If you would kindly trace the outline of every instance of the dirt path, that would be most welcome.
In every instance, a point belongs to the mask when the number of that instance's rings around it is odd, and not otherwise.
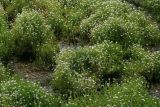
[[[33,64],[28,62],[24,62],[16,60],[12,60],[8,65],[11,70],[12,70],[14,74],[16,74],[25,79],[36,83],[39,83],[46,91],[51,92],[52,90],[50,83],[51,79],[52,79],[51,74],[52,76],[52,72],[47,71],[37,67]]]

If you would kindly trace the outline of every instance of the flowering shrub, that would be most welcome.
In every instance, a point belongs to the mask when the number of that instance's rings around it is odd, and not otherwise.
[[[157,45],[159,43],[160,37],[159,33],[160,31],[158,28],[158,26],[155,22],[150,19],[150,17],[147,17],[144,12],[139,11],[135,11],[131,12],[130,14],[128,14],[126,18],[127,18],[127,20],[133,23],[136,23],[138,28],[140,29],[136,31],[139,32],[141,32],[141,35],[138,36],[142,36],[142,39],[145,40],[141,42],[141,45],[146,46],[144,45],[148,46]]]
[[[8,27],[6,21],[4,17],[4,15],[0,15],[0,60],[3,59],[4,60],[8,58],[10,57],[8,56],[10,56],[12,52],[11,47],[13,46],[12,37],[9,32],[8,29]]]
[[[87,37],[83,36],[81,33],[80,26],[79,26],[81,22],[83,19],[88,17],[92,12],[93,10],[94,12],[93,5],[95,5],[97,1],[95,0],[75,0],[77,1],[69,0],[63,1],[61,0],[60,2],[63,7],[63,15],[65,20],[64,25],[64,29],[62,33],[64,37],[64,39],[66,39],[70,41],[70,42],[74,42],[76,41],[81,42],[80,40],[86,41]]]
[[[138,45],[134,45],[134,46],[128,49],[127,51],[128,61],[125,61],[124,63],[124,67],[123,69],[126,74],[131,74],[138,73],[144,75],[149,74],[151,77],[151,70],[153,69],[155,60],[154,57],[154,55],[150,52],[143,49],[142,46]]]
[[[26,52],[30,53],[35,55],[35,54],[37,47],[41,46],[48,38],[54,38],[54,36],[50,30],[50,26],[48,26],[45,22],[44,17],[41,16],[38,12],[34,11],[23,11],[17,18],[12,29],[12,33],[14,37],[15,41],[16,49],[15,48],[16,54],[21,55]]]
[[[53,76],[53,81],[52,83],[54,88],[60,91],[60,93],[64,93],[64,92],[68,94],[69,92],[74,93],[78,91],[76,89],[75,91],[75,86],[79,87],[79,85],[82,87],[86,87],[86,88],[90,86],[90,89],[93,90],[95,83],[99,85],[99,81],[102,82],[106,75],[112,74],[118,71],[120,72],[122,67],[121,66],[121,61],[123,56],[123,52],[121,46],[105,41],[107,42],[105,42],[101,44],[96,44],[98,45],[88,47],[80,48],[74,50],[70,50],[62,52],[59,56],[56,62],[57,62],[57,66],[55,70],[55,72]],[[85,79],[86,77],[82,75],[87,75],[87,78],[91,78],[86,80]],[[78,82],[82,82],[83,79],[84,83],[83,84]],[[88,82],[91,82],[89,85]],[[81,91],[85,90],[85,88],[82,90]]]
[[[146,82],[143,78],[139,77],[134,77],[130,78],[124,79],[124,81],[121,85],[117,84],[114,85],[110,87],[105,89],[104,92],[100,93],[93,93],[92,95],[86,96],[69,101],[70,102],[66,104],[62,107],[96,107],[100,106],[105,107],[118,107],[116,106],[127,107],[129,106],[134,107],[142,107],[146,106],[150,107],[154,106],[155,107],[159,107],[160,103],[159,104],[159,99],[155,98],[153,98],[149,95],[148,91],[147,91],[145,86]]]
[[[9,79],[10,75],[9,77],[9,72],[7,70],[2,64],[1,62],[0,65],[0,83]]]
[[[149,12],[159,23],[160,21],[160,14],[159,16],[160,12],[159,10],[160,8],[160,1],[158,0],[126,0],[130,2],[131,2],[140,6],[145,10]]]
[[[116,18],[111,17],[102,24],[98,26],[97,26],[92,30],[91,34],[91,38],[93,43],[98,43],[96,42],[100,43],[104,41],[105,40],[111,40],[109,41],[117,42],[123,45],[124,46],[129,45],[125,43],[128,42],[130,42],[131,40],[127,40],[129,39],[133,39],[132,40],[132,42],[137,41],[138,41],[142,40],[136,37],[131,37],[133,36],[138,36],[137,34],[135,35],[134,32],[137,33],[140,33],[136,31],[138,30],[137,29],[133,29],[137,26],[134,24],[130,24],[124,21],[124,19],[120,18],[122,17]]]
[[[60,107],[60,101],[55,97],[45,92],[42,88],[35,84],[28,82],[24,82],[24,80],[17,80],[13,79],[2,83],[0,85],[1,89],[0,87],[0,106],[4,107],[4,106],[21,107],[30,107],[28,106],[35,107],[51,107],[55,106],[56,107]]]
[[[160,22],[160,14],[159,16],[160,12],[159,9],[160,11],[160,1],[158,0],[144,0],[143,4],[142,4],[144,8],[150,12],[152,15],[153,13],[153,16],[158,20],[156,21]]]
[[[99,25],[92,29],[91,36],[91,41],[95,43],[100,43],[104,41],[105,40],[111,40],[111,41],[120,43],[122,46],[127,47],[135,43],[140,44],[143,46],[154,45],[159,42],[160,39],[158,26],[147,19],[145,15],[144,16],[142,12],[135,11],[137,12],[131,12],[130,14],[126,15],[126,18],[122,17],[114,18],[112,17],[105,21],[103,24]]]
[[[61,35],[62,37],[62,32],[64,29],[64,21],[63,12],[63,8],[59,2],[58,0],[33,0],[32,3],[32,7],[33,9],[38,11],[42,13],[45,18],[46,18],[47,24],[51,25],[51,27],[54,32],[59,39]]]
[[[132,75],[135,74],[140,74],[144,76],[150,81],[159,81],[160,77],[159,67],[160,65],[159,66],[160,62],[159,64],[160,53],[159,52],[155,52],[153,53],[144,49],[139,45],[134,45],[132,48],[128,49],[126,53],[128,54],[127,57],[128,55],[128,60],[124,62],[123,71],[126,74]]]
[[[68,71],[65,70],[61,71],[57,71],[54,73],[54,77],[52,82],[53,90],[64,98],[66,99],[70,97],[74,98],[75,97],[83,96],[84,94],[88,94],[92,92],[93,91],[95,91],[96,87],[96,82],[93,78],[89,77],[87,77],[87,74],[78,74],[78,73],[67,70]]]
[[[94,90],[96,86],[95,85],[95,80],[93,78],[89,77],[87,77],[87,74],[80,74],[76,72],[75,72],[70,68],[71,64],[70,64],[72,57],[74,57],[75,52],[73,51],[68,50],[68,51],[62,54],[57,61],[57,65],[58,64],[53,75],[53,79],[52,84],[54,90],[58,93],[62,95],[63,95],[64,99],[65,98],[71,97],[69,96],[75,97],[79,95],[87,94]]]
[[[103,23],[106,20],[110,17],[116,17],[121,16],[123,17],[128,13],[132,11],[133,11],[133,7],[127,3],[124,2],[124,3],[119,0],[108,0],[104,2],[99,2],[95,8],[95,12],[92,14],[87,18],[83,20],[82,21],[80,26],[81,28],[81,32],[84,34],[88,34],[86,35],[90,34],[90,30],[96,26]]]
[[[9,21],[13,21],[13,18],[15,18],[17,14],[22,12],[22,9],[25,7],[29,7],[30,5],[31,0],[2,0],[0,1],[4,7],[5,12],[6,11],[8,18],[9,19],[11,20]]]
[[[57,44],[55,43],[56,44],[47,43],[43,43],[45,44],[41,44],[43,45],[39,47],[36,51],[37,55],[36,53],[36,62],[37,64],[45,67],[46,68],[53,68],[55,64],[55,59],[57,58],[55,58],[58,52],[59,52],[59,48]]]
[[[104,43],[95,45],[96,46],[85,47],[83,48],[79,48],[75,50],[71,51],[67,51],[63,53],[61,53],[57,60],[57,63],[58,65],[62,63],[62,62],[67,63],[67,61],[71,69],[80,73],[81,73],[84,71],[94,72],[105,73],[113,73],[119,70],[120,70],[121,62],[123,56],[123,52],[121,46],[117,45],[119,44],[114,44],[111,42],[109,42],[105,41]]]
[[[158,52],[154,52],[153,55],[154,63],[154,67],[151,72],[151,73],[146,76],[148,76],[150,80],[157,81],[159,82],[160,80],[160,53]]]

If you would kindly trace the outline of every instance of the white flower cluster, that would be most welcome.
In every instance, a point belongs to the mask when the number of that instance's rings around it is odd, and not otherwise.
[[[122,15],[126,15],[124,14],[131,12],[133,10],[132,6],[126,3],[124,3],[118,0],[108,0],[106,1],[99,1],[97,5],[95,6],[95,10],[93,14],[92,14],[87,18],[83,20],[82,21],[80,26],[83,33],[90,33],[90,30],[96,26],[102,23],[110,17],[117,17]]]
[[[94,46],[87,47],[75,49],[76,50],[71,50],[63,51],[59,56],[56,62],[57,62],[57,66],[53,75],[53,88],[56,90],[60,91],[60,93],[64,93],[67,94],[71,91],[73,93],[77,92],[78,93],[79,91],[82,92],[88,90],[87,86],[88,87],[92,90],[95,88],[96,82],[101,81],[102,81],[100,78],[107,74],[111,74],[121,69],[121,61],[123,56],[123,52],[121,46],[105,41],[107,42],[101,43],[103,44],[98,44]],[[77,90],[77,89],[81,89],[81,90]],[[83,90],[82,88],[83,86]]]
[[[11,32],[12,32],[14,38],[15,44],[15,50],[17,55],[23,55],[24,52],[28,52],[28,51],[36,57],[37,62],[41,60],[42,59],[46,59],[44,62],[44,65],[46,65],[46,63],[51,65],[54,64],[54,58],[57,51],[59,49],[54,35],[51,31],[51,27],[50,26],[46,24],[46,22],[44,18],[41,14],[34,10],[30,11],[29,10],[25,10],[19,15],[18,15],[15,22]],[[50,61],[46,62],[48,58]],[[39,64],[43,64],[42,62],[39,62]],[[46,48],[48,49],[43,49]]]
[[[64,107],[118,107],[130,107],[128,106],[135,107],[144,107],[151,106],[158,107],[160,106],[159,99],[155,98],[152,98],[148,93],[144,86],[145,84],[144,78],[136,77],[129,78],[128,77],[124,79],[124,83],[120,84],[115,84],[107,89],[105,89],[103,93],[94,93],[88,96],[84,96],[84,97],[72,100],[69,101],[69,103],[64,105]]]
[[[59,103],[58,99],[51,95],[45,92],[42,88],[35,84],[33,83],[23,81],[25,80],[17,79],[11,79],[11,80],[3,82],[0,85],[0,106],[3,107],[7,106],[12,107],[30,107],[28,106],[37,107],[52,107],[54,106],[59,107],[60,105],[60,101]]]
[[[96,8],[95,13],[90,15],[89,17],[83,20],[82,21],[80,26],[81,28],[82,33],[85,34],[90,35],[91,41],[91,42],[96,43],[102,42],[105,40],[109,40],[115,42],[117,42],[121,44],[125,47],[133,44],[134,43],[140,44],[144,46],[145,45],[154,45],[158,43],[159,43],[160,38],[159,31],[157,24],[153,23],[148,16],[144,15],[146,14],[140,11],[137,11],[129,4],[125,2],[108,0],[110,1],[106,1],[99,6],[99,8]]]
[[[158,0],[126,0],[137,5],[141,7],[146,11],[148,11],[148,13],[152,15],[152,17],[156,19],[159,24],[160,18],[160,14],[159,16],[160,12],[159,10],[160,8],[160,1]]]

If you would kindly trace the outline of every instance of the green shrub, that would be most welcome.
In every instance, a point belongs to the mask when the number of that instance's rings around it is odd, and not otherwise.
[[[46,67],[49,68],[53,68],[55,64],[55,62],[56,56],[59,51],[59,48],[57,44],[55,43],[56,44],[47,43],[43,43],[45,44],[41,44],[43,45],[39,47],[36,51],[36,64],[43,66],[46,68]]]
[[[54,38],[54,36],[50,30],[50,26],[45,23],[44,17],[37,12],[33,10],[34,11],[26,11],[24,10],[16,19],[16,20],[12,29],[12,33],[14,37],[15,41],[16,48],[15,50],[17,55],[19,56],[26,52],[30,53],[34,55],[35,55],[36,49],[40,46],[50,38],[50,39]]]
[[[158,81],[159,83],[160,76],[159,67],[160,65],[159,60],[160,56],[159,52],[153,52],[153,53],[149,51],[146,50],[139,45],[134,45],[133,47],[127,50],[126,55],[128,60],[124,62],[123,70],[125,74],[133,75],[134,74],[140,74],[145,77],[148,79],[146,80],[153,81]]]
[[[158,28],[157,22],[156,24],[154,21],[152,21],[150,17],[146,16],[144,12],[138,11],[134,11],[132,12],[129,14],[128,14],[126,18],[127,18],[127,20],[133,23],[137,23],[137,27],[139,27],[139,32],[141,32],[141,35],[138,36],[142,36],[144,40],[141,44],[144,46],[144,45],[149,46],[155,45],[159,44],[160,36],[159,34],[160,30]],[[138,30],[137,31],[138,33]]]
[[[116,73],[121,73],[121,69],[122,67],[121,63],[123,56],[123,52],[121,46],[105,41],[107,42],[105,42],[101,44],[96,44],[98,45],[88,47],[80,48],[73,50],[68,50],[61,53],[56,61],[57,65],[55,72],[53,76],[53,81],[52,83],[54,88],[60,91],[59,93],[63,93],[68,94],[69,92],[74,93],[79,92],[73,88],[74,86],[73,84],[78,85],[79,83],[77,82],[76,84],[77,78],[78,80],[80,75],[81,79],[86,78],[84,75],[83,77],[84,74],[88,76],[87,77],[87,78],[91,78],[91,80],[95,80],[93,82],[93,83],[88,84],[81,84],[85,86],[80,86],[83,87],[89,87],[86,85],[92,85],[90,86],[94,87],[94,84],[92,84],[96,81],[96,85],[99,86],[101,82],[104,82],[106,78],[106,75],[108,75]],[[83,82],[87,82],[89,81],[85,81]],[[93,90],[92,88],[89,89]],[[63,85],[66,84],[68,85]]]
[[[9,77],[9,72],[7,70],[2,64],[1,62],[0,65],[0,83],[9,79],[10,75]]]
[[[32,7],[33,9],[41,12],[44,16],[45,17],[48,24],[52,26],[51,27],[54,32],[59,39],[62,35],[62,31],[64,30],[64,21],[63,12],[63,8],[59,2],[57,1],[59,0],[35,0],[33,1],[32,2]]]
[[[92,30],[91,35],[91,41],[94,43],[98,43],[96,42],[100,43],[104,41],[104,40],[108,40],[122,44],[123,47],[124,45],[124,47],[129,45],[129,43],[127,44],[126,42],[130,42],[132,43],[141,41],[141,39],[137,36],[140,35],[140,32],[137,32],[138,29],[136,29],[137,27],[137,25],[133,23],[130,24],[130,23],[125,22],[123,18],[119,17],[120,18],[110,18],[107,20],[102,24],[98,26],[97,26]]]
[[[31,0],[1,0],[2,5],[4,6],[4,10],[6,11],[8,18],[10,21],[14,21],[13,20],[19,12],[20,13],[21,13],[23,8],[25,7],[29,7],[30,5]]]
[[[154,62],[154,67],[151,72],[151,73],[147,75],[151,81],[152,80],[155,81],[160,82],[160,53],[158,52],[154,52],[152,56],[153,56]]]
[[[123,56],[123,52],[121,46],[117,45],[119,44],[114,44],[111,42],[105,41],[104,43],[93,46],[81,48],[76,49],[72,51],[67,51],[61,54],[60,55],[57,60],[57,63],[58,65],[62,63],[62,62],[66,63],[68,62],[71,69],[80,73],[84,72],[83,71],[95,72],[104,73],[108,74],[113,73],[120,70],[121,68],[121,61]]]
[[[160,14],[159,16],[160,12],[159,9],[160,11],[160,1],[158,0],[150,0],[152,1],[148,0],[144,0],[143,4],[142,4],[144,8],[150,12],[156,19],[159,23],[160,21]]]
[[[92,12],[93,10],[94,12],[93,5],[95,5],[97,1],[95,0],[78,0],[73,2],[73,0],[68,0],[66,1],[62,1],[64,2],[60,1],[60,2],[63,8],[62,11],[63,9],[63,16],[65,20],[64,21],[64,27],[62,31],[63,39],[65,39],[70,42],[82,42],[82,44],[85,40],[86,42],[87,37],[83,36],[80,29],[80,24],[83,19],[88,17]]]
[[[8,28],[7,23],[3,14],[1,15],[0,16],[0,61],[2,59],[3,60],[8,59],[10,56],[12,52],[12,50],[11,50],[13,45],[12,38],[12,37],[9,32]]]
[[[52,84],[54,90],[58,93],[62,95],[63,95],[64,98],[80,96],[84,94],[91,93],[89,92],[95,90],[96,84],[94,79],[86,75],[88,74],[84,72],[80,74],[75,71],[71,69],[71,63],[73,59],[72,58],[74,57],[75,53],[73,50],[69,50],[61,54],[57,60],[57,64],[58,64],[53,75],[53,79]]]
[[[5,107],[7,106],[12,107],[29,107],[60,107],[60,101],[55,97],[45,92],[42,88],[35,84],[28,82],[23,81],[25,80],[17,80],[13,79],[6,82],[3,82],[0,86],[1,87],[0,90],[0,106]]]
[[[92,14],[87,18],[83,20],[82,21],[80,26],[81,28],[81,32],[86,35],[90,34],[90,30],[96,26],[103,23],[106,20],[110,17],[116,17],[120,16],[124,17],[126,14],[131,12],[132,10],[133,12],[133,7],[127,3],[126,2],[122,2],[119,0],[109,0],[104,2],[100,2],[96,5],[98,6],[95,6],[95,12]]]
[[[124,17],[126,18],[122,17],[114,18],[112,17],[107,20],[102,24],[92,29],[91,36],[91,41],[94,43],[100,43],[104,41],[105,40],[109,40],[111,41],[120,43],[122,46],[127,47],[136,43],[136,44],[140,44],[143,46],[148,46],[154,45],[159,43],[160,38],[158,26],[150,21],[142,12],[136,11],[134,12],[132,12]]]
[[[63,106],[64,107],[99,107],[97,106],[106,107],[126,107],[130,106],[133,107],[145,107],[143,106],[152,107],[159,107],[160,103],[159,104],[159,99],[151,97],[148,92],[145,86],[146,85],[146,81],[144,81],[144,79],[140,77],[133,77],[131,78],[126,79],[125,78],[124,83],[120,84],[122,85],[116,84],[110,87],[105,89],[104,92],[100,93],[94,93],[91,95],[75,99],[72,100],[68,103]]]
[[[63,71],[57,71],[54,73],[54,77],[52,82],[53,88],[53,90],[59,94],[62,98],[67,99],[70,97],[74,98],[75,97],[84,96],[82,95],[87,94],[91,93],[91,92],[96,90],[96,82],[93,78],[85,76],[88,74],[81,74],[75,73],[72,71],[67,70],[67,71],[65,70]]]
[[[125,73],[126,74],[132,75],[137,73],[142,75],[146,75],[147,74],[149,76],[151,76],[152,71],[151,71],[154,67],[155,64],[154,63],[155,61],[154,56],[151,52],[147,51],[146,50],[141,47],[143,46],[138,45],[134,45],[134,46],[128,49],[126,53],[128,57],[127,59],[129,60],[124,62],[124,66],[123,70]]]
[[[125,60],[123,64],[124,65],[123,68],[123,72],[128,75],[139,74],[145,77],[149,81],[155,81],[159,82],[160,78],[160,74],[159,70],[160,66],[159,57],[160,59],[160,53],[158,52],[153,52],[153,53],[149,51],[146,50],[139,45],[134,45],[134,46],[128,49],[126,53],[126,55],[128,60]]]
[[[159,16],[160,12],[159,10],[160,8],[160,1],[158,0],[128,0],[128,1],[133,3],[141,7],[145,10],[149,12],[149,15],[150,13],[153,17],[154,18],[156,19],[159,24],[160,20],[160,14]]]

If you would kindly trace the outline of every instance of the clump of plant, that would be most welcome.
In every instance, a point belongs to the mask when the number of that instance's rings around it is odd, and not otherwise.
[[[158,52],[154,52],[152,56],[152,57],[154,60],[154,67],[151,71],[150,74],[146,75],[148,76],[150,81],[156,82],[160,82],[160,53]]]
[[[96,80],[94,78],[90,77],[89,76],[86,72],[86,75],[85,73],[81,74],[67,70],[60,71],[56,70],[55,74],[54,72],[54,77],[52,82],[53,88],[54,91],[64,99],[66,100],[71,97],[72,98],[74,98],[85,95],[85,94],[89,94],[94,91],[96,91]]]
[[[106,76],[116,73],[121,73],[121,61],[123,57],[123,52],[121,46],[117,45],[119,44],[115,44],[105,41],[107,42],[101,43],[103,44],[98,44],[94,46],[87,47],[75,49],[76,50],[71,50],[65,51],[61,53],[56,61],[57,65],[55,72],[53,75],[53,79],[52,84],[53,84],[53,88],[56,89],[61,93],[69,94],[69,92],[73,93],[78,92],[72,87],[76,87],[73,85],[77,85],[81,83],[76,83],[77,79],[82,78],[79,80],[86,82],[91,82],[89,85],[88,83],[82,84],[82,87],[88,87],[88,85],[91,86],[90,88],[92,91],[94,87],[95,89],[95,86],[100,86],[100,84],[107,80]],[[80,92],[80,94],[82,90],[83,91],[82,89]],[[63,85],[66,84],[68,85]],[[63,91],[66,90],[68,91]]]
[[[58,47],[57,42],[53,43],[48,43],[50,42],[46,43],[45,43],[41,45],[41,46],[37,48],[36,53],[36,62],[35,60],[36,64],[37,64],[44,67],[45,68],[51,69],[55,67],[55,61],[57,54],[59,51],[59,45]]]
[[[4,64],[0,63],[0,83],[4,81],[9,80],[10,76],[8,71],[7,70],[3,65]]]
[[[158,98],[154,98],[150,96],[145,86],[146,84],[146,82],[143,77],[139,77],[135,76],[137,77],[128,77],[123,80],[122,84],[115,84],[108,88],[105,88],[103,92],[99,93],[92,93],[91,95],[70,100],[69,103],[65,104],[64,107],[83,107],[87,106],[91,107],[96,106],[103,106],[114,107],[121,106],[125,107],[130,106],[134,107],[149,106],[149,107],[152,106],[157,107],[160,105],[159,100]]]
[[[149,76],[152,71],[151,70],[153,69],[155,60],[153,54],[150,52],[146,50],[139,45],[135,45],[129,48],[128,49],[126,52],[127,60],[124,61],[124,66],[123,71],[124,69],[125,74],[131,74],[129,75],[138,74],[136,73],[144,75],[149,73]]]
[[[12,52],[12,48],[13,44],[12,37],[8,29],[7,23],[5,19],[5,17],[3,13],[0,13],[0,51],[1,49],[0,54],[0,60],[5,60],[9,58]]]
[[[96,72],[105,72],[112,73],[116,71],[120,68],[120,60],[122,59],[123,53],[121,46],[108,41],[105,41],[104,43],[82,48],[78,48],[74,50],[70,51],[67,51],[61,54],[60,55],[57,60],[57,64],[60,64],[62,62],[69,62],[70,65],[72,69],[78,72],[82,72],[86,70]],[[112,57],[110,57],[114,55],[116,56]]]
[[[131,12],[132,10],[133,12],[133,7],[129,4],[125,2],[121,2],[120,0],[106,0],[108,1],[104,1],[98,2],[96,6],[95,5],[95,10],[93,14],[92,14],[87,18],[86,18],[83,20],[82,21],[80,26],[82,34],[86,35],[90,35],[90,33],[92,29],[93,28],[98,25],[104,24],[102,23],[110,17],[118,17],[120,16],[125,17],[126,14]]]
[[[55,73],[53,74],[53,78],[52,82],[53,90],[60,94],[65,99],[69,97],[76,97],[81,96],[95,90],[96,86],[96,80],[95,80],[92,78],[86,73],[85,72],[80,74],[81,73],[75,72],[77,71],[72,70],[71,65],[72,59],[74,56],[75,52],[73,50],[69,50],[60,55],[56,62],[57,62],[57,66],[55,70]]]
[[[19,107],[21,106],[26,107],[30,106],[35,107],[54,107],[52,106],[60,107],[61,104],[60,103],[59,99],[57,98],[53,95],[51,95],[45,92],[42,88],[35,84],[33,83],[23,81],[25,80],[17,79],[11,79],[11,80],[1,83],[0,86],[1,87],[0,90],[0,106],[4,107],[5,106],[15,106]]]
[[[120,44],[125,48],[136,43],[137,44],[139,44],[143,46],[150,46],[154,45],[158,43],[160,38],[159,33],[160,32],[157,25],[153,23],[148,19],[146,17],[143,13],[136,11],[134,12],[132,12],[124,17],[118,17],[114,18],[112,17],[105,21],[103,24],[99,25],[92,29],[91,36],[91,41],[94,43],[100,43],[104,41],[105,40],[109,40],[114,42],[118,42]]]
[[[26,7],[24,8],[28,8],[30,6],[31,0],[1,0],[0,2],[1,2],[4,8],[4,10],[5,10],[9,21],[14,21],[14,19],[18,13],[21,13],[23,8]]]
[[[64,19],[63,12],[63,8],[61,4],[58,0],[36,0],[32,1],[32,7],[33,9],[38,11],[42,13],[45,18],[47,22],[47,24],[51,25],[51,28],[54,33],[55,33],[56,37],[60,39],[62,35],[62,31],[65,30],[64,27]]]
[[[123,65],[123,70],[124,74],[131,75],[135,74],[139,74],[145,77],[148,81],[153,82],[158,81],[158,83],[160,78],[159,65],[160,64],[159,61],[160,56],[159,52],[151,52],[146,50],[139,45],[133,45],[135,46],[131,47],[127,50],[125,56],[126,54],[126,61],[125,59]]]
[[[93,13],[94,9],[93,6],[99,1],[91,0],[79,0],[75,2],[71,1],[66,1],[68,2],[64,3],[64,15],[65,13],[64,17],[66,20],[64,24],[65,29],[63,33],[65,39],[66,38],[71,42],[82,42],[82,43],[86,41],[87,41],[88,37],[83,35],[82,34],[80,28],[80,24],[82,20],[88,17],[89,17],[89,15]],[[70,6],[67,5],[72,5]]]
[[[15,55],[19,57],[21,59],[35,61],[36,63],[37,64],[44,67],[44,66],[48,66],[45,68],[52,68],[52,67],[55,63],[55,57],[59,50],[59,45],[58,47],[57,42],[54,34],[51,30],[51,28],[46,22],[41,14],[34,10],[30,11],[31,10],[25,10],[17,17],[11,32],[12,32],[15,44],[15,48],[14,50],[16,54]]]
[[[148,11],[148,13],[152,15],[154,19],[155,18],[159,24],[160,21],[160,14],[159,16],[160,12],[159,13],[160,5],[160,1],[158,0],[140,0],[142,1],[138,0],[127,0],[141,7],[143,8],[141,9]]]
[[[15,43],[15,50],[17,55],[20,56],[22,55],[22,57],[25,53],[33,56],[34,57],[36,56],[36,52],[37,48],[41,46],[42,44],[46,42],[46,40],[51,39],[51,42],[54,37],[50,29],[50,26],[46,24],[46,23],[43,16],[39,13],[33,10],[31,11],[24,10],[21,14],[17,16],[16,20],[12,29],[12,33],[14,37]]]
[[[160,12],[159,13],[160,5],[160,1],[156,0],[150,0],[152,1],[148,0],[144,0],[143,4],[142,4],[144,8],[145,9],[149,11],[156,19],[159,23],[160,21],[160,14],[159,16]]]

